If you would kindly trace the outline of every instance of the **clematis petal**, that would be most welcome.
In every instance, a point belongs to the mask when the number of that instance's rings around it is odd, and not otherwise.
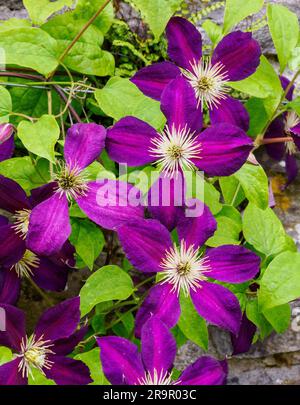
[[[22,339],[25,338],[25,317],[24,312],[17,308],[11,305],[7,304],[0,304],[1,316],[3,316],[3,310],[5,314],[4,319],[5,331],[0,330],[0,346],[5,346],[13,349],[18,352],[19,352]]]
[[[139,379],[144,377],[145,372],[137,346],[128,340],[117,336],[109,336],[107,337],[103,337],[96,339],[100,349],[100,356],[104,374],[111,384],[116,385],[133,385],[138,384]]]
[[[217,280],[230,283],[242,283],[250,280],[258,274],[260,266],[260,257],[242,246],[232,245],[224,245],[215,248],[207,249],[205,257],[206,255],[207,262],[210,268],[209,277],[215,278]]]
[[[51,349],[56,355],[67,355],[71,353],[78,344],[82,341],[88,330],[88,327],[82,327],[82,328],[78,330],[70,336],[62,339],[56,340]]]
[[[173,367],[173,363],[176,355],[176,342],[168,327],[157,317],[153,316],[143,325],[141,332],[141,347],[142,345],[141,353],[143,362],[146,370],[153,376],[153,372],[156,371],[158,375],[165,373]]]
[[[23,378],[21,373],[18,370],[19,364],[21,360],[20,358],[15,358],[15,359],[11,361],[0,366],[0,386],[21,385],[27,385],[28,382],[26,377]]]
[[[168,230],[156,220],[146,220],[142,219],[123,225],[117,230],[120,242],[130,262],[140,271],[152,273],[161,271],[163,269],[160,266],[162,260],[167,250],[173,245]]]
[[[212,58],[212,64],[214,65],[220,62],[224,67],[230,81],[240,81],[252,75],[256,70],[260,63],[261,50],[257,41],[252,38],[252,34],[249,32],[235,31],[225,36],[219,43],[215,49]]]
[[[0,162],[9,159],[13,156],[14,150],[15,148],[14,137],[10,137],[10,138],[1,144],[0,145]]]
[[[147,123],[135,117],[128,116],[118,121],[112,128],[108,130],[106,145],[107,151],[111,159],[119,163],[125,163],[131,166],[140,166],[154,161],[155,159],[150,154],[149,149],[153,146],[151,141],[158,136],[157,131]]]
[[[89,384],[93,381],[90,376],[90,371],[88,367],[81,361],[66,357],[54,355],[48,356],[49,361],[53,361],[52,367],[48,369],[44,369],[46,377],[55,381],[57,385],[85,385]]]
[[[227,374],[222,363],[214,358],[207,356],[203,356],[197,360],[192,364],[185,369],[182,373],[178,379],[181,385],[222,385],[226,383]]]
[[[255,335],[257,329],[255,325],[247,318],[246,313],[244,313],[242,319],[242,320],[239,331],[237,335],[237,336],[231,334],[231,340],[233,348],[233,355],[235,355],[248,352],[251,347],[254,335]]]
[[[210,114],[211,124],[214,125],[220,123],[226,123],[234,125],[238,127],[247,132],[249,128],[249,122],[250,120],[248,112],[242,103],[238,100],[234,99],[230,97],[226,97],[226,99],[220,100],[220,104],[216,107],[210,110]]]
[[[67,198],[56,193],[50,198],[35,207],[31,212],[27,238],[27,245],[29,249],[38,254],[43,255],[49,255],[54,254],[61,250],[61,249],[71,233],[71,227],[69,217],[68,203]]]
[[[284,91],[286,90],[290,83],[290,80],[287,78],[283,76],[279,76],[279,78],[281,82],[282,87]],[[292,101],[293,97],[294,89],[295,91],[295,87],[293,84],[289,90],[286,96],[286,98],[288,101]]]
[[[7,225],[9,222],[7,217],[0,215],[0,227],[4,225]]]
[[[170,19],[170,20],[166,28],[166,34],[168,42],[168,54],[171,60],[184,69],[189,70],[191,66],[191,63],[199,62],[202,56],[202,38],[200,33],[195,26],[186,19],[179,17],[174,17]]]
[[[234,334],[238,333],[240,326],[242,315],[239,303],[235,295],[226,288],[220,285],[204,281],[202,281],[200,287],[196,289],[196,291],[191,290],[191,297],[197,311],[204,318],[211,323],[229,331]]]
[[[168,84],[162,94],[161,101],[161,109],[167,119],[167,123],[170,128],[174,127],[178,130],[182,129],[186,127],[191,132],[201,132],[203,121],[203,115],[201,109],[198,108],[197,101],[194,90],[183,76],[179,76]]]
[[[14,213],[21,210],[30,208],[30,204],[27,197],[25,192],[19,184],[12,180],[1,175],[0,176],[0,208],[11,213]]]
[[[67,338],[72,335],[75,331],[79,323],[80,319],[80,300],[78,296],[74,298],[68,299],[53,307],[46,310],[42,315],[39,320],[35,329],[35,333],[37,337],[43,336],[43,340],[49,340],[52,342],[57,340]]]
[[[155,63],[149,66],[145,67],[141,69],[130,79],[145,95],[154,99],[158,101],[161,99],[161,95],[166,86],[176,77],[181,74],[180,69],[174,64],[165,60],[164,62]]]
[[[167,177],[162,173],[156,182],[153,184],[148,193],[148,210],[153,218],[159,220],[170,232],[174,229],[179,221],[183,218],[184,214],[185,192],[185,186],[184,177],[180,171],[177,177],[175,176],[172,178]]]
[[[14,265],[19,261],[20,261],[24,254],[26,249],[25,241],[18,236],[10,223],[6,225],[2,225],[0,229],[0,247],[1,245],[0,254],[0,265],[4,266],[9,268]]]
[[[67,134],[64,149],[64,154],[67,165],[71,168],[77,168],[82,170],[89,165],[100,156],[101,153],[105,146],[106,130],[102,125],[98,125],[94,123],[80,123],[72,126],[67,132]]]
[[[272,138],[278,138],[285,137],[284,126],[284,122],[282,117],[278,117],[271,123],[264,137],[265,139]],[[285,147],[284,143],[273,143],[271,144],[266,144],[265,146],[266,150],[270,157],[278,161],[279,161],[284,157],[285,151]]]
[[[85,196],[77,198],[77,202],[82,211],[93,221],[104,228],[113,230],[127,222],[136,218],[142,218],[144,215],[144,208],[141,204],[142,198],[141,192],[135,187],[125,182],[105,179],[100,181],[88,183],[89,189]]]
[[[66,286],[68,275],[69,270],[67,266],[62,265],[58,265],[46,257],[39,257],[40,262],[38,268],[32,270],[33,272],[32,278],[35,283],[40,287],[46,290],[53,291],[63,291]]]
[[[294,155],[287,153],[285,158],[286,168],[287,178],[287,182],[285,186],[286,187],[292,183],[296,178],[298,173],[298,166],[297,161]]]
[[[197,167],[205,172],[209,176],[229,176],[238,170],[246,161],[253,146],[253,142],[251,138],[247,136],[243,130],[230,124],[218,124],[208,128],[197,137],[197,140],[201,145],[200,159],[194,159],[194,163]]]
[[[57,184],[56,182],[52,182],[44,185],[35,189],[31,190],[31,193],[29,199],[31,206],[34,207],[39,204],[46,200],[54,195],[55,191],[57,188]]]
[[[177,230],[178,234],[180,240],[184,240],[187,246],[193,245],[195,249],[200,247],[213,235],[217,228],[217,223],[215,219],[209,209],[204,203],[199,200],[195,199],[191,199],[187,201],[188,208],[194,207],[195,217],[186,217],[179,222],[177,226]]]
[[[8,269],[2,268],[4,269],[0,269],[0,303],[5,303],[13,305],[16,303],[19,297],[21,280],[20,279],[17,275],[15,271]]]
[[[290,129],[291,135],[296,146],[297,146],[298,150],[300,150],[300,124],[297,125]]]
[[[179,298],[176,292],[172,291],[173,286],[167,282],[163,284],[158,284],[151,288],[147,296],[143,302],[136,315],[135,335],[140,338],[143,325],[153,316],[160,318],[163,323],[168,327],[171,328],[175,326],[180,316],[180,307]]]

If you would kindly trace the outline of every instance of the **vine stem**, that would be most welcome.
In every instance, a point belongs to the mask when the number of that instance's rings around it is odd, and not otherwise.
[[[293,138],[291,137],[280,137],[278,138],[272,138],[262,139],[259,141],[259,145],[264,145],[277,143],[292,142],[293,142]]]
[[[37,285],[29,276],[28,279],[30,283],[33,287],[41,296],[49,306],[53,306],[53,303],[49,298]]]

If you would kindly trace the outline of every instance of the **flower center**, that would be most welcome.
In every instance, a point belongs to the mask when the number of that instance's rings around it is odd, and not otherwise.
[[[145,376],[139,379],[138,381],[138,385],[175,385],[179,383],[177,382],[173,382],[172,380],[172,376],[173,375],[168,372],[169,371],[165,372],[162,370],[159,375],[157,371],[155,368],[152,375],[150,372],[145,373]]]
[[[300,124],[300,119],[298,115],[293,111],[289,111],[286,116],[285,120],[284,129],[285,133],[289,136],[292,128]],[[286,152],[291,155],[295,154],[297,152],[297,148],[296,144],[292,141],[288,142],[285,142]]]
[[[57,191],[61,196],[64,195],[70,200],[75,199],[80,196],[85,196],[88,190],[87,178],[80,168],[76,166],[71,168],[63,162],[59,162],[57,166],[58,170],[53,177],[53,181],[56,181],[58,184]]]
[[[22,338],[21,347],[21,353],[16,356],[21,358],[18,368],[20,373],[22,371],[22,377],[28,377],[30,373],[32,377],[32,367],[37,369],[44,374],[45,374],[43,369],[51,369],[53,362],[47,359],[49,354],[54,354],[54,352],[48,348],[54,345],[49,343],[51,342],[48,340],[44,341],[42,335],[38,340],[34,334],[30,337]]]
[[[12,218],[14,223],[14,225],[12,226],[16,233],[20,235],[23,239],[25,239],[28,231],[30,214],[31,214],[31,210],[25,209],[17,211],[16,211]]]
[[[37,268],[39,267],[40,261],[38,257],[32,252],[30,250],[26,250],[21,260],[11,267],[10,270],[15,270],[19,278],[23,277],[27,277],[28,278],[33,275],[32,269]]]
[[[157,158],[156,162],[166,174],[167,176],[172,177],[176,174],[177,176],[180,169],[187,169],[194,170],[195,166],[192,159],[200,159],[201,144],[197,143],[194,137],[194,133],[190,131],[187,127],[176,129],[173,124],[172,128],[166,127],[162,133],[159,133],[157,137],[151,140],[152,146],[149,150],[151,156]]]
[[[163,283],[167,282],[173,285],[172,291],[179,293],[181,289],[186,295],[190,295],[190,289],[195,290],[200,286],[199,282],[207,279],[207,277],[203,274],[209,272],[210,268],[206,258],[201,258],[199,254],[198,249],[194,249],[193,245],[187,248],[185,241],[182,240],[179,248],[176,244],[166,252],[165,256],[160,265],[163,270],[162,272],[163,276]]]
[[[201,103],[202,110],[205,103],[209,109],[217,108],[220,103],[220,100],[225,99],[229,89],[227,83],[229,81],[228,74],[223,64],[219,62],[213,65],[212,64],[210,59],[203,60],[203,58],[198,62],[194,61],[191,65],[191,69],[183,71],[184,76],[187,78],[194,90],[198,101],[198,107]]]

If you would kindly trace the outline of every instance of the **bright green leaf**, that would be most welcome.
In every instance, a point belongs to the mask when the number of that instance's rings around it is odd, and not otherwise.
[[[246,314],[249,320],[256,325],[259,330],[260,335],[262,339],[263,339],[269,335],[273,330],[272,326],[271,325],[262,313],[260,307],[259,307],[257,298],[256,298],[249,300],[247,303],[246,310]]]
[[[263,6],[265,0],[227,0],[226,2],[224,18],[224,30],[223,28],[224,33],[228,33],[232,28],[245,18],[251,15],[259,12]]]
[[[245,198],[245,195],[243,190],[238,180],[233,175],[231,176],[230,176],[219,178],[219,182],[226,205],[227,204],[233,205],[235,207],[239,205]]]
[[[87,365],[90,371],[92,380],[94,381],[89,385],[109,385],[109,383],[105,377],[103,372],[102,367],[100,360],[100,348],[96,348],[92,350],[84,353],[81,353],[75,356],[75,359],[80,360]]]
[[[290,324],[291,314],[291,308],[289,304],[284,304],[279,306],[267,309],[263,311],[264,316],[273,327],[277,333],[284,333],[288,328]]]
[[[11,350],[9,348],[2,346],[0,346],[0,365],[1,365],[10,361],[13,359],[13,355]]]
[[[70,7],[73,3],[73,0],[58,0],[54,1],[48,0],[23,0],[23,2],[33,23],[37,25],[41,25],[46,19],[54,13],[60,10],[66,6]]]
[[[76,20],[80,19],[86,21],[86,22],[90,20],[90,18],[94,16],[104,2],[106,0],[77,0],[77,4],[75,9],[72,14]],[[113,2],[111,1],[92,24],[96,27],[104,34],[108,31],[112,24],[114,19],[114,13]]]
[[[5,117],[9,118],[8,115],[8,114],[12,112],[12,102],[11,97],[9,92],[5,87],[1,86],[0,87],[0,117],[4,118]]]
[[[219,25],[218,25],[209,19],[208,19],[203,22],[202,27],[206,32],[213,45],[215,45],[219,42],[222,37],[222,27]]]
[[[258,98],[251,98],[246,102],[245,106],[249,114],[250,120],[250,124],[248,132],[247,132],[249,136],[255,137],[260,134],[261,134],[267,123],[269,118],[265,108],[263,100]]]
[[[50,379],[49,379],[41,372],[37,369],[36,368],[32,368],[31,370],[32,374],[33,375],[29,374],[28,379],[28,384],[31,385],[56,385],[54,381]]]
[[[221,211],[216,215],[217,225],[217,229],[213,236],[209,238],[206,244],[211,247],[215,247],[227,244],[240,244],[239,237],[240,233],[242,230],[242,221],[241,216],[238,210],[231,206],[224,205]]]

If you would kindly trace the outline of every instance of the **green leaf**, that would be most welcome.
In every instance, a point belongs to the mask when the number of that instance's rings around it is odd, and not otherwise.
[[[288,65],[291,71],[296,71],[299,69],[300,65],[300,48],[298,45],[292,52],[291,57],[289,60]]]
[[[224,20],[224,24],[223,33],[227,33],[237,24],[245,18],[251,15],[259,12],[263,6],[265,0],[227,0],[226,2]]]
[[[292,52],[295,48],[298,42],[299,32],[299,27],[298,18],[296,14],[292,12],[287,8],[279,4],[268,4],[267,9],[267,13],[269,29],[277,52],[280,65],[280,72],[283,73],[291,56],[292,56]]]
[[[50,16],[54,13],[60,10],[66,6],[70,7],[73,3],[73,0],[57,0],[54,2],[50,0],[23,0],[23,3],[26,8],[28,12],[29,16],[34,24],[40,25]]]
[[[265,317],[268,321],[273,327],[277,333],[284,333],[288,328],[290,324],[291,314],[291,308],[289,304],[285,304],[272,308],[264,310],[263,313]]]
[[[160,36],[163,32],[169,20],[173,15],[180,7],[182,0],[132,0],[133,4],[140,10],[143,18],[149,25],[153,33],[156,40],[158,40]]]
[[[13,355],[11,350],[9,348],[2,346],[0,346],[0,365],[4,364],[12,360],[13,359]]]
[[[221,40],[222,36],[222,27],[219,25],[218,25],[209,19],[208,19],[203,22],[202,27],[206,32],[209,38],[214,46]]]
[[[27,150],[39,156],[47,159],[52,162],[55,162],[55,153],[54,149],[55,145],[59,138],[60,133],[60,129],[54,116],[50,115],[43,115],[37,122],[33,123],[24,120],[19,123],[17,130],[17,134],[20,139]]]
[[[205,350],[209,349],[208,348],[208,331],[206,323],[204,319],[199,315],[195,309],[190,297],[186,297],[184,294],[180,294],[181,315],[178,324],[181,330],[187,338]]]
[[[257,298],[256,298],[249,300],[246,306],[246,314],[249,320],[255,324],[259,330],[261,338],[263,339],[269,335],[273,330],[273,328],[261,311],[258,302]]]
[[[300,97],[298,97],[296,98],[292,101],[287,104],[287,107],[294,110],[300,117]]]
[[[106,0],[77,0],[77,4],[75,9],[72,13],[75,19],[81,19],[87,22],[94,16],[104,2]],[[112,2],[110,2],[96,19],[92,25],[96,27],[104,34],[109,30],[113,22],[114,18],[114,10]]]
[[[224,205],[221,211],[216,215],[217,225],[217,229],[215,233],[212,237],[207,240],[206,245],[211,247],[215,247],[227,244],[240,244],[239,236],[242,229],[242,221],[241,216],[238,210],[231,206]]]
[[[88,367],[90,371],[92,380],[94,382],[89,385],[110,385],[106,378],[105,378],[100,360],[100,348],[96,348],[92,350],[84,353],[81,353],[75,356],[75,359],[79,360],[86,364]]]
[[[236,207],[237,206],[245,199],[245,195],[243,190],[238,180],[232,175],[233,176],[230,176],[219,178],[219,182],[226,205],[227,203]]]
[[[258,295],[259,303],[263,310],[285,304],[300,297],[300,254],[295,252],[284,252],[274,258],[265,271],[261,280],[260,281],[260,287]]]
[[[0,21],[0,32],[2,32],[17,28],[27,28],[31,27],[31,25],[30,21],[26,19],[11,18],[8,20],[4,21]]]
[[[113,265],[105,266],[98,270],[90,276],[80,291],[81,307],[81,315],[83,316],[90,312],[94,306],[99,303],[111,300],[125,300],[131,295],[134,290],[133,283],[129,275],[117,266]]]
[[[126,116],[134,116],[148,123],[157,129],[162,127],[165,123],[165,119],[160,109],[160,103],[143,95],[141,91],[132,83],[128,79],[124,79],[119,77],[112,77],[107,83],[104,88],[95,91],[95,97],[100,107],[104,112],[105,114],[118,120]]]
[[[268,208],[269,198],[268,183],[268,179],[264,170],[260,165],[254,165],[246,163],[241,169],[234,174],[236,178],[240,183],[247,199],[252,203],[263,209]]]
[[[44,374],[37,369],[36,368],[32,368],[32,374],[33,375],[29,374],[28,379],[28,384],[31,385],[56,385],[54,381],[52,379],[48,379]]]
[[[247,132],[249,136],[255,137],[260,134],[261,134],[267,123],[269,118],[267,113],[265,107],[263,100],[258,98],[251,98],[246,102],[245,106],[249,114],[250,120],[250,126],[248,132]]]
[[[6,64],[10,65],[11,64],[33,69],[42,74],[43,75],[49,75],[58,65],[57,44],[55,40],[44,31],[38,28],[16,28],[1,33],[0,40],[0,47],[5,52]]]
[[[252,245],[256,250],[268,256],[275,255],[280,253],[285,250],[290,250],[290,246],[286,237],[286,234],[282,224],[271,208],[263,210],[250,203],[245,210],[243,217],[243,230],[244,236],[248,243]]]
[[[72,233],[70,239],[71,243],[75,246],[76,252],[90,270],[93,270],[94,262],[100,254],[105,244],[105,241],[103,233],[99,227],[95,224],[88,220],[72,219],[71,223],[72,225]]]
[[[1,86],[0,87],[0,117],[7,117],[9,120],[9,118],[8,114],[12,112],[12,102],[11,97],[9,92],[5,87]]]

